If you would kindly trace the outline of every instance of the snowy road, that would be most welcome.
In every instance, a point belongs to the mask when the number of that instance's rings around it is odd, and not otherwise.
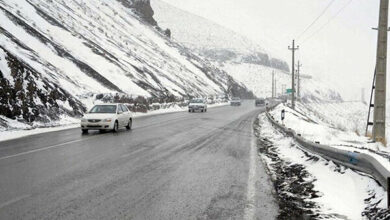
[[[93,132],[83,137],[79,128],[37,135],[0,143],[0,219],[227,219],[273,219],[278,214],[277,205],[271,193],[271,185],[257,154],[252,128],[255,118],[263,109],[255,108],[253,102],[247,101],[240,107],[227,106],[210,109],[208,113],[191,113],[183,112],[139,118],[134,121],[134,129],[130,131],[123,130],[116,134],[110,133],[101,134]]]

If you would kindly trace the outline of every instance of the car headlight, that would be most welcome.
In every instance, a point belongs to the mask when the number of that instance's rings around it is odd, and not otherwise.
[[[83,118],[81,118],[81,122],[87,122],[87,119]]]
[[[110,118],[106,119],[104,119],[103,122],[111,122],[113,120]]]

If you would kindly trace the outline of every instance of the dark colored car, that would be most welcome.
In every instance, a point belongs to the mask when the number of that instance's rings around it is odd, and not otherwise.
[[[260,98],[262,99],[256,99],[255,102],[255,106],[257,107],[261,106],[265,106],[266,104],[266,103],[265,99]]]

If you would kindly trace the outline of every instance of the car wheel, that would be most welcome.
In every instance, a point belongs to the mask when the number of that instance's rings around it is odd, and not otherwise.
[[[82,134],[88,134],[88,129],[82,129]]]
[[[191,110],[188,110],[189,113],[191,113]]]
[[[132,119],[129,119],[128,125],[126,127],[127,130],[131,130],[132,128]]]
[[[119,128],[118,121],[115,121],[114,128],[113,127],[113,132],[118,132]]]

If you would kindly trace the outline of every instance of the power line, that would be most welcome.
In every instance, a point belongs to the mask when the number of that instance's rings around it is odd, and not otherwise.
[[[335,1],[336,0],[331,0],[333,1],[330,1],[326,7],[316,19],[307,27],[306,28],[302,33],[298,35],[297,40],[298,40],[313,26],[325,13]]]
[[[339,11],[330,18],[327,22],[314,32],[308,37],[303,40],[301,44],[305,43],[306,42],[310,39],[316,34],[321,31],[334,19],[344,10],[346,9],[353,0],[349,0]]]

